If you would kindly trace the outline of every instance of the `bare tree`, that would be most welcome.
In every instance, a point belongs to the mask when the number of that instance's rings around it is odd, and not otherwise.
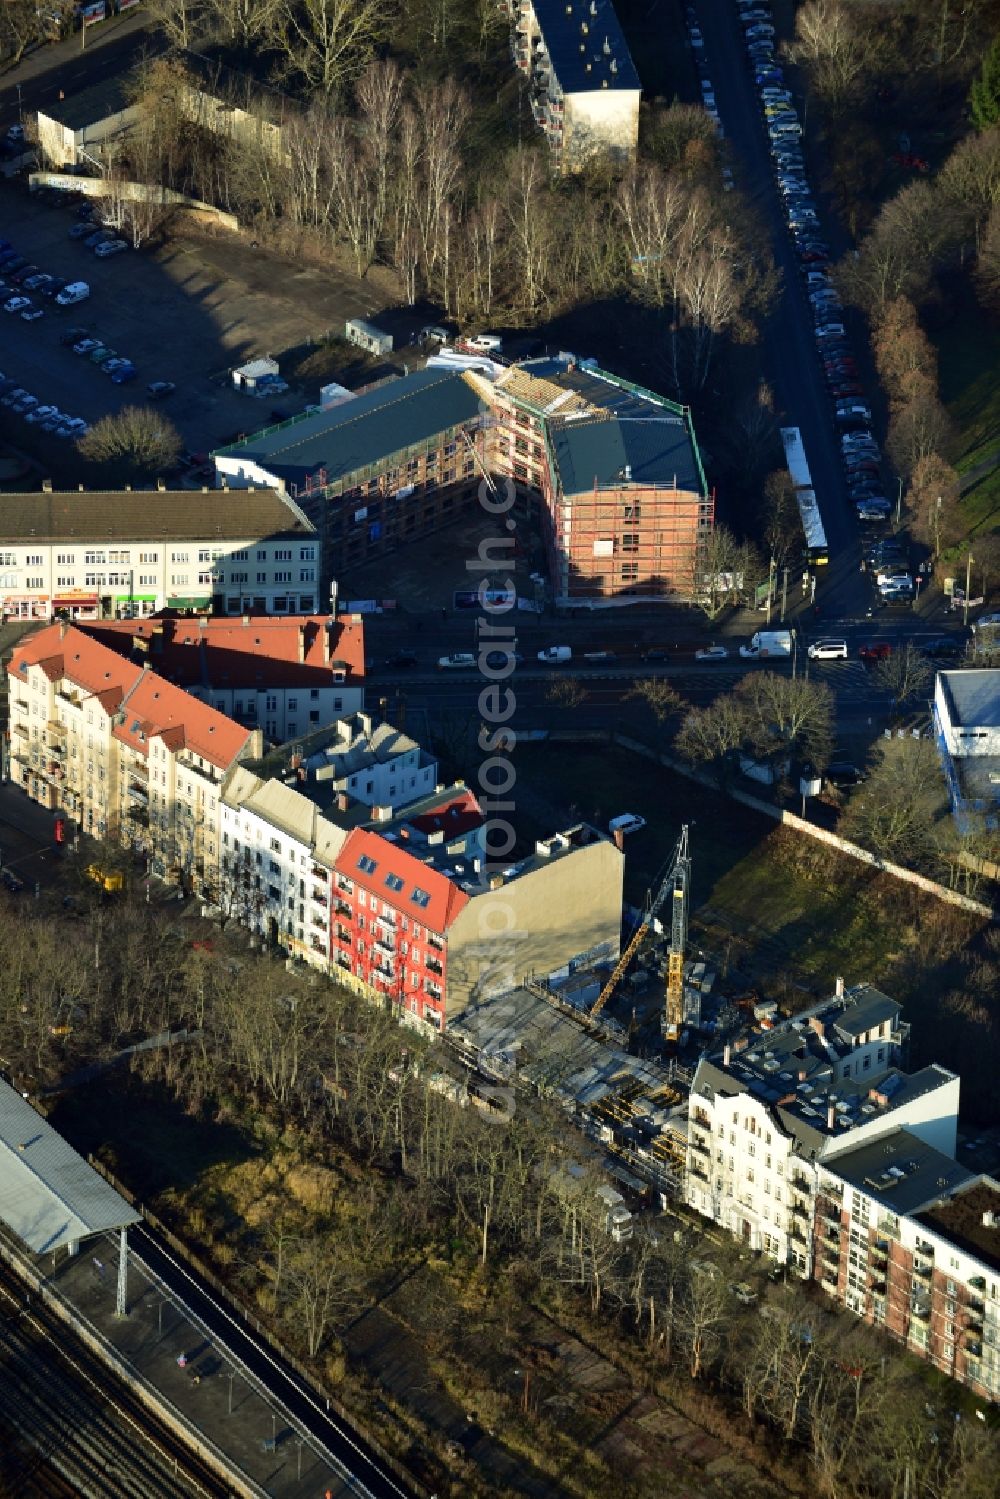
[[[839,109],[844,107],[865,75],[871,71],[874,63],[872,37],[860,29],[850,8],[839,0],[806,0],[796,14],[794,41],[787,45],[788,57],[807,69],[816,88],[832,108]]]
[[[691,709],[684,718],[675,740],[675,747],[679,755],[693,765],[713,770],[720,780],[724,779],[728,762],[732,754],[744,741],[746,730],[743,708],[727,693],[704,709]]]
[[[769,759],[792,752],[804,755],[818,764],[826,764],[833,738],[834,700],[830,687],[825,683],[798,676],[793,678],[773,672],[756,672],[742,679],[733,694],[745,726],[745,733],[755,754]]]
[[[947,450],[953,439],[954,427],[948,413],[936,395],[928,392],[918,396],[899,409],[891,418],[886,441],[886,450],[899,473],[912,478],[920,463]]]
[[[720,1349],[722,1341],[722,1331],[729,1319],[730,1312],[729,1295],[724,1283],[714,1267],[698,1268],[692,1265],[689,1269],[688,1279],[678,1301],[677,1318],[680,1335],[687,1350],[690,1377],[694,1380],[702,1378],[708,1371]]]
[[[913,468],[905,495],[904,503],[911,530],[916,539],[931,547],[935,561],[940,557],[942,549],[955,543],[962,534],[963,522],[960,510],[960,481],[958,473],[933,451],[919,458]]]
[[[582,705],[589,695],[587,689],[578,677],[562,676],[550,684],[546,692],[546,700],[570,711]]]
[[[879,686],[891,697],[894,711],[898,713],[904,706],[926,696],[932,685],[934,671],[927,659],[911,642],[905,642],[888,656],[877,663],[873,675]]]
[[[270,18],[269,40],[282,58],[285,73],[300,74],[310,89],[325,95],[333,94],[364,70],[383,35],[389,18],[385,0],[277,0]]]
[[[200,29],[209,15],[209,8],[205,0],[146,0],[146,12],[152,21],[164,34],[172,45],[183,50],[190,50]]]
[[[100,419],[79,439],[77,446],[82,456],[95,462],[116,463],[143,473],[166,472],[175,464],[182,447],[180,435],[169,419],[153,408],[126,406],[119,412]]]
[[[934,745],[929,739],[914,740],[908,738],[883,745],[869,779],[853,793],[839,826],[842,835],[858,842],[883,858],[919,867],[929,864],[934,848],[934,821],[945,800],[944,785]]]

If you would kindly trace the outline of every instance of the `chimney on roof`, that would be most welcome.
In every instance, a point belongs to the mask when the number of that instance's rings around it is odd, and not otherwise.
[[[84,493],[84,486],[81,482],[78,485],[78,491],[82,493],[83,491]]]
[[[323,659],[324,665],[329,665],[332,654],[332,636],[335,626],[335,621],[332,619],[326,622],[323,631]]]
[[[616,828],[613,834],[614,843],[619,852],[624,853],[624,831],[620,828]]]
[[[726,1068],[731,1064],[732,1049],[730,1043],[726,1042],[723,1053],[723,1064]]]
[[[157,490],[162,493],[166,491],[166,483],[164,479],[158,477],[157,482]]]
[[[808,1075],[806,1069],[800,1068],[797,1072],[797,1078],[799,1082],[806,1081]]]
[[[835,985],[835,993],[837,998],[844,998],[844,980],[842,976],[838,976]]]
[[[244,626],[248,626],[250,622],[250,618],[249,614],[244,613],[242,617],[242,622]]]
[[[821,1017],[815,1016],[809,1019],[809,1026],[812,1031],[820,1037],[824,1037],[826,1028],[825,1023]]]
[[[298,659],[299,663],[304,663],[306,655],[306,625],[300,624],[298,631]]]
[[[60,639],[64,640],[68,632],[69,624],[67,620],[64,619],[60,621]]]
[[[338,811],[345,813],[348,809],[349,798],[347,793],[343,791],[339,791],[336,796],[336,806]]]
[[[52,481],[49,477],[42,480],[42,491],[46,493],[52,493]]]
[[[392,819],[393,811],[392,806],[372,806],[371,811],[373,821],[378,822],[386,822]],[[433,836],[427,841],[433,841]]]
[[[827,1117],[827,1129],[831,1131],[835,1128],[836,1118],[836,1112],[835,1105],[832,1101],[828,1106]]]

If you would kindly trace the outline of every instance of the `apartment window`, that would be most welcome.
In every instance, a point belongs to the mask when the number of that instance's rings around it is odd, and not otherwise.
[[[74,579],[72,575],[66,576],[57,576],[56,583],[58,587],[73,587]]]
[[[71,553],[67,554],[57,554],[57,565],[64,565],[73,564],[75,560],[74,554]]]
[[[89,565],[103,565],[106,561],[106,553],[103,551],[88,551],[85,555],[85,562]]]
[[[641,520],[641,506],[636,503],[625,503],[624,508],[624,519],[628,520],[637,521]]]
[[[291,561],[292,555],[291,549],[276,548],[274,554],[274,561]]]
[[[257,585],[266,584],[268,576],[266,572],[258,571],[256,577]]]
[[[280,853],[281,847],[280,839],[275,838],[270,839],[270,847],[271,851]]]
[[[399,891],[403,889],[404,883],[403,879],[395,874],[391,873],[386,875],[385,880],[386,887],[394,891]]]
[[[155,574],[139,574],[139,587],[150,587],[155,586],[157,582],[157,578]]]
[[[26,578],[26,587],[29,589],[41,590],[44,585],[44,578],[35,576]]]
[[[209,549],[205,548],[203,549],[199,549],[198,558],[199,563],[206,563],[211,561],[211,554]]]
[[[269,860],[269,872],[274,875],[280,874],[280,865],[277,860]]]
[[[287,699],[287,707],[289,711],[293,712],[297,711],[297,698],[291,697]]]
[[[415,904],[422,908],[426,908],[429,904],[430,894],[419,887],[415,887],[411,893],[411,898]]]
[[[622,551],[638,551],[639,547],[639,533],[623,533],[622,538]]]
[[[176,563],[187,563],[191,555],[186,551],[173,551],[171,554],[171,562]],[[101,560],[104,560],[102,556]]]
[[[289,584],[292,580],[292,575],[290,571],[279,571],[274,572],[274,582],[277,584]]]
[[[299,578],[300,583],[312,582],[315,581],[315,568],[304,568],[300,569]]]
[[[158,552],[153,551],[147,552],[140,552],[139,559],[140,564],[156,564],[158,561]]]
[[[266,696],[266,711],[271,712],[277,711],[277,699],[276,695],[270,694]]]
[[[300,547],[300,562],[315,561],[315,547],[311,545]]]
[[[634,562],[628,562],[622,565],[621,574],[622,580],[634,580],[638,578],[638,563]]]
[[[200,571],[198,574],[198,583],[201,585],[210,585],[213,580],[211,571]]]
[[[377,862],[368,855],[362,855],[357,862],[357,868],[363,872],[370,874],[375,872],[377,868]]]

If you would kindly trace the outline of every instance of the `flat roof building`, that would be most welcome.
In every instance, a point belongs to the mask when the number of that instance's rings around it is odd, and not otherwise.
[[[937,744],[955,817],[961,825],[977,815],[985,820],[987,826],[996,826],[1000,810],[1000,667],[938,672],[936,679],[934,697],[934,721]]]
[[[515,64],[529,81],[531,109],[536,123],[543,132],[558,170],[579,170],[592,155],[603,153],[620,160],[633,158],[637,149],[641,84],[611,0],[505,0],[512,25],[512,48]]]

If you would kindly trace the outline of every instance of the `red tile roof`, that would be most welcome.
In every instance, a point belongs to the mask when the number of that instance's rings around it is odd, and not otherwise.
[[[456,837],[480,826],[484,819],[484,814],[473,792],[467,788],[453,794],[453,788],[448,788],[448,792],[437,806],[423,811],[411,818],[407,817],[405,808],[401,809],[396,820],[402,822],[427,835],[440,831],[444,832],[446,838]]]
[[[51,680],[65,679],[99,699],[109,714],[124,706],[125,720],[113,730],[116,737],[146,755],[150,738],[160,735],[171,749],[186,747],[223,770],[230,766],[247,744],[250,732],[155,673],[138,667],[76,627],[57,623],[33,635],[15,649],[7,670],[11,676],[19,676],[21,663],[40,666]]]
[[[125,720],[114,732],[116,737],[144,753],[148,753],[148,740],[159,736],[170,749],[186,748],[220,769],[227,769],[237,758],[251,737],[248,730],[152,671],[145,671],[124,704]]]
[[[142,675],[142,669],[105,648],[74,627],[56,623],[30,636],[15,648],[8,669],[9,675],[18,675],[22,661],[28,666],[38,665],[52,681],[67,677],[86,692],[101,697],[102,703],[112,711]]]
[[[377,893],[379,898],[404,915],[438,933],[445,933],[471,898],[446,876],[375,832],[358,828],[349,834],[335,862],[337,871],[369,891]],[[387,875],[402,881],[402,888],[394,889],[385,883]],[[424,891],[428,897],[426,903],[419,903],[412,898],[415,890]],[[369,870],[359,867],[361,859],[371,860],[376,867]]]
[[[328,616],[252,617],[237,619],[211,619],[161,618],[88,624],[80,627],[90,636],[123,655],[135,646],[147,652],[147,659],[160,674],[179,685],[230,688],[305,687],[329,684],[332,662],[347,666],[346,684],[361,685],[364,679],[365,655],[363,622],[357,615],[335,621],[330,628],[329,658],[326,653]]]

